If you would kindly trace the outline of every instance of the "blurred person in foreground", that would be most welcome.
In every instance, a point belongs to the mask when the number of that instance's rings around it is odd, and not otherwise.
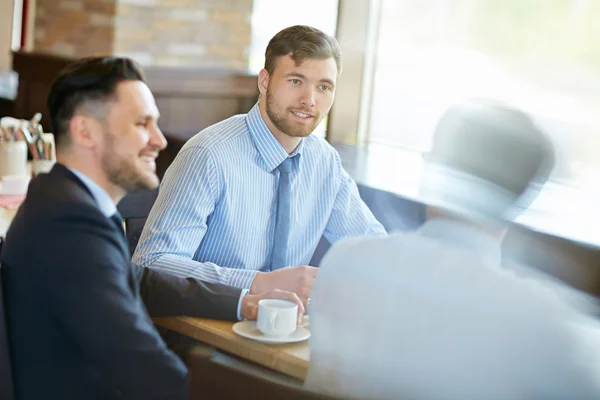
[[[56,140],[58,161],[51,171],[32,180],[27,195],[10,228],[0,258],[16,394],[18,399],[187,399],[187,370],[181,361],[168,349],[155,329],[149,316],[172,316],[183,315],[230,320],[256,317],[258,300],[264,297],[282,298],[296,302],[302,312],[302,303],[294,293],[277,291],[255,296],[233,287],[180,278],[164,273],[131,265],[122,222],[115,205],[131,190],[156,187],[155,158],[167,143],[157,125],[159,113],[152,95],[138,66],[128,58],[88,58],[69,66],[51,85],[48,106]]]
[[[341,51],[336,39],[315,28],[298,25],[283,29],[270,40],[265,53],[265,66],[258,75],[259,101],[247,114],[235,116],[204,129],[185,144],[164,176],[157,199],[145,225],[132,260],[137,265],[248,289],[254,293],[277,288],[296,292],[307,304],[318,268],[308,265],[322,236],[332,243],[347,237],[362,236],[385,236],[386,232],[360,197],[356,183],[343,168],[338,153],[327,141],[312,134],[314,130],[329,112],[334,100],[338,78],[341,72]]]
[[[334,246],[325,256],[312,296],[311,327],[311,361],[307,382],[309,388],[352,398],[463,399],[600,399],[597,353],[600,349],[600,330],[595,322],[545,281],[525,272],[527,268],[507,269],[501,265],[500,244],[510,222],[523,207],[527,207],[549,175],[554,161],[553,147],[548,139],[524,113],[491,101],[471,100],[452,106],[442,117],[435,131],[432,150],[426,155],[420,191],[423,201],[429,205],[429,218],[417,232],[397,233],[387,238],[348,239]]]

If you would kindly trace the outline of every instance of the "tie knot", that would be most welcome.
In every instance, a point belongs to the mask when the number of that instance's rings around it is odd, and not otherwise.
[[[293,158],[288,157],[280,164],[278,168],[280,172],[280,173],[287,174],[291,173],[292,169]]]

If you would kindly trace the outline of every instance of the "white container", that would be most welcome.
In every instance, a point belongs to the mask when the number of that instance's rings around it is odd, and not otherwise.
[[[0,177],[5,176],[28,176],[27,159],[27,152],[28,154],[27,144],[23,141],[8,141],[0,143]]]
[[[51,153],[45,157],[48,160],[56,161],[56,147],[54,137],[55,136],[51,133],[43,133],[42,136],[43,141],[47,143],[50,143],[51,147]]]
[[[33,175],[36,176],[41,173],[49,173],[55,163],[55,161],[53,160],[42,160],[34,159],[31,163],[31,167]]]
[[[28,185],[30,181],[30,176],[20,176],[4,175],[0,184],[0,195],[24,195],[27,193]]]

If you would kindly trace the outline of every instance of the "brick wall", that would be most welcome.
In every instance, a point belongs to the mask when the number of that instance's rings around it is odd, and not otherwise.
[[[37,51],[71,57],[77,57],[112,54],[114,30],[113,24],[117,0],[36,0],[36,15],[34,35],[34,50]]]
[[[144,65],[243,69],[247,69],[251,32],[252,0],[37,0],[36,29],[34,50],[76,57],[104,54],[112,54],[130,56]]]

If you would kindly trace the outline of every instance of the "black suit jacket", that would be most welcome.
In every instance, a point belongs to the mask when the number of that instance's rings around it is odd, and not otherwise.
[[[81,181],[68,169],[57,163],[49,174],[40,175],[31,182],[27,197],[9,229],[0,259],[5,291],[7,318],[16,392],[19,399],[184,399],[187,391],[186,367],[166,346],[157,333],[146,310],[153,316],[181,315],[236,320],[240,290],[226,286],[180,278],[153,270],[132,266],[122,228],[101,213],[91,194]]]

